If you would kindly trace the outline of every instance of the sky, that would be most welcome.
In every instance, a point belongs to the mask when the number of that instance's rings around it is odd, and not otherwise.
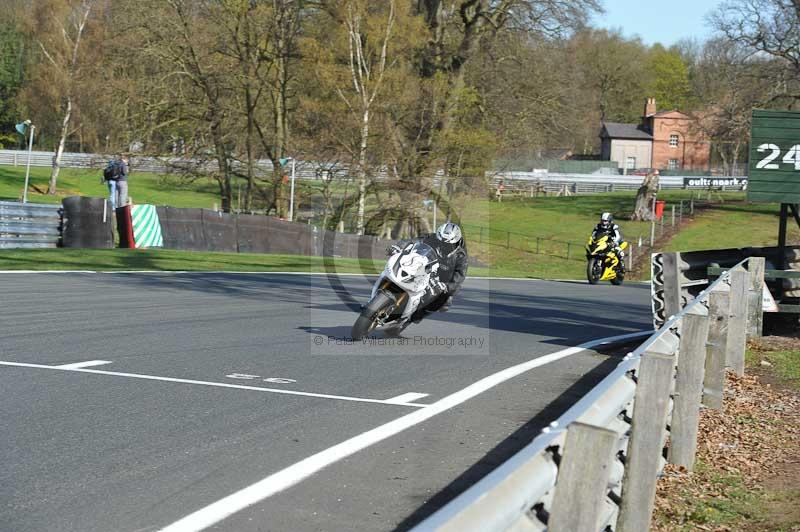
[[[705,15],[711,11],[719,4],[721,0],[672,0],[668,2],[659,0],[602,0],[605,14],[595,17],[593,25],[607,28],[622,29],[623,36],[630,37],[639,36],[645,44],[651,45],[659,42],[667,47],[684,38],[695,38],[702,41],[711,36],[711,31],[705,21]]]

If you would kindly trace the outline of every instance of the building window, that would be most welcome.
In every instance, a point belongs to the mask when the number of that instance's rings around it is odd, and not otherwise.
[[[669,140],[669,146],[672,148],[677,148],[679,143],[679,136],[676,134],[671,134]]]
[[[626,169],[636,169],[636,158],[634,157],[626,157]]]
[[[675,170],[679,168],[679,163],[678,159],[669,159],[668,164],[668,169],[671,170]]]

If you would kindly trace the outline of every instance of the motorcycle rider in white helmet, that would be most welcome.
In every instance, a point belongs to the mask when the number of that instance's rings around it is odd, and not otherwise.
[[[436,311],[445,312],[449,309],[454,295],[458,292],[466,277],[468,266],[468,255],[460,227],[455,223],[448,221],[440,226],[435,233],[424,235],[412,240],[406,240],[392,246],[387,250],[390,255],[399,252],[410,242],[421,242],[428,245],[436,251],[439,257],[438,279],[432,282],[428,292],[423,298],[418,309],[411,317],[413,322],[418,323],[427,313]]]
[[[619,226],[614,221],[612,214],[609,212],[602,213],[600,221],[594,229],[592,234],[592,238],[598,238],[604,235],[608,235],[613,246],[613,250],[619,258],[620,262],[620,268],[625,272],[624,252],[620,247],[624,241]]]

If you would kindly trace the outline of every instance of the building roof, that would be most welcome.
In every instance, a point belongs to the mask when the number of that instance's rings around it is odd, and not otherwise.
[[[648,116],[647,118],[659,118],[664,117],[670,115],[677,115],[672,117],[678,117],[685,119],[692,119],[692,117],[681,111],[677,109],[667,110],[661,111],[653,115]]]
[[[609,122],[603,122],[602,125],[601,137],[617,138],[624,139],[648,140],[652,140],[653,136],[649,133],[640,125]]]

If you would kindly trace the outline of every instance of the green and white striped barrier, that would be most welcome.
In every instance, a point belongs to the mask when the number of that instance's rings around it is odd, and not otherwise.
[[[163,240],[160,222],[155,205],[133,205],[131,209],[131,218],[135,247],[140,248],[163,247]]]

